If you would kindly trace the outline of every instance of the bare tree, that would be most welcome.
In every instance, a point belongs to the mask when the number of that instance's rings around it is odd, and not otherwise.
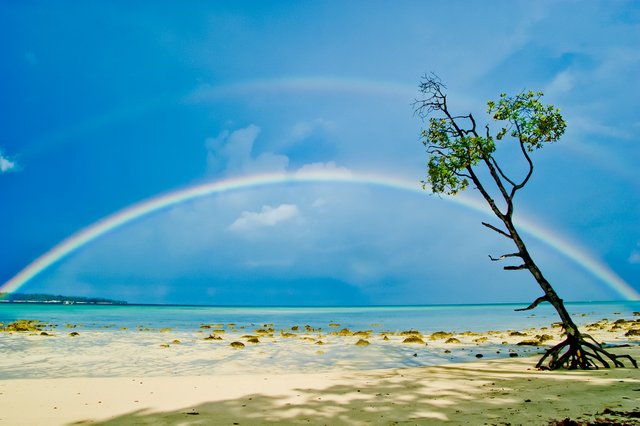
[[[535,169],[531,154],[545,144],[557,141],[564,133],[566,125],[558,109],[541,103],[542,93],[530,91],[511,96],[501,94],[499,100],[487,102],[488,112],[501,126],[493,137],[488,124],[480,130],[473,114],[455,115],[448,109],[446,87],[437,76],[432,74],[424,77],[419,86],[422,97],[414,102],[415,111],[424,119],[428,119],[428,128],[422,131],[422,141],[429,155],[427,181],[423,182],[423,188],[430,188],[432,192],[454,195],[472,183],[485,200],[500,224],[481,223],[486,227],[511,241],[515,247],[515,252],[495,257],[489,256],[492,261],[518,260],[518,264],[505,266],[504,270],[528,270],[544,293],[521,311],[533,309],[541,303],[548,302],[555,308],[562,322],[565,337],[562,342],[547,350],[537,364],[537,368],[552,369],[564,368],[573,369],[583,369],[614,366],[624,367],[619,358],[626,358],[637,368],[637,362],[629,355],[615,355],[606,350],[591,336],[581,333],[564,306],[563,302],[534,261],[513,222],[515,196],[529,181]],[[495,155],[497,141],[510,140],[518,144],[524,168],[517,177],[497,161]]]

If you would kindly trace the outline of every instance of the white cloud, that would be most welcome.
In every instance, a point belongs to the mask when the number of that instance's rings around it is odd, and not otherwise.
[[[275,226],[276,224],[292,220],[296,218],[300,217],[300,212],[297,206],[292,204],[282,204],[275,208],[267,205],[263,206],[260,212],[243,211],[240,216],[229,227],[230,230],[249,230],[258,228]]]
[[[16,171],[18,170],[18,166],[16,162],[10,160],[6,157],[0,152],[0,171],[1,173],[5,173],[9,172]]]
[[[253,157],[252,153],[254,143],[260,132],[260,128],[252,124],[247,127],[232,132],[224,131],[214,138],[206,138],[205,145],[207,152],[207,174],[217,174],[221,172],[225,175],[236,175],[271,172],[285,172],[289,162],[288,157],[270,152],[265,152]]]
[[[252,124],[244,128],[239,129],[232,132],[224,131],[215,137],[206,139],[205,144],[207,151],[207,174],[212,175],[236,176],[263,173],[284,173],[291,171],[297,175],[321,173],[332,173],[338,175],[353,175],[350,169],[336,165],[335,161],[308,163],[295,170],[288,170],[289,160],[287,156],[268,151],[254,155],[254,144],[261,131],[258,126]],[[315,131],[317,125],[325,126],[327,122],[321,121],[322,125],[315,122],[315,125],[299,124],[292,132],[296,138],[303,139]]]
[[[326,131],[331,130],[334,126],[332,122],[320,118],[310,121],[306,121],[300,122],[296,124],[291,128],[289,137],[292,142],[296,142],[304,140],[317,133]]]
[[[572,72],[568,70],[565,70],[558,73],[553,79],[546,87],[543,91],[545,94],[550,95],[564,94],[569,92],[574,88],[575,77]]]
[[[259,155],[243,169],[243,171],[255,173],[268,172],[284,172],[288,166],[289,160],[287,156],[268,152]]]

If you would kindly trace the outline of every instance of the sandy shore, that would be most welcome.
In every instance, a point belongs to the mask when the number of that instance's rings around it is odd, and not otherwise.
[[[0,423],[10,425],[128,424],[173,425],[219,424],[223,425],[288,424],[343,424],[354,425],[377,424],[480,424],[543,425],[554,419],[572,418],[585,420],[600,417],[617,418],[601,413],[638,411],[640,407],[640,370],[631,368],[590,371],[538,371],[533,368],[536,358],[517,358],[431,367],[319,374],[234,375],[186,377],[37,379],[0,380]],[[639,357],[639,347],[620,349]]]
[[[383,424],[476,424],[545,425],[568,417],[585,421],[604,418],[624,424],[640,424],[632,415],[640,414],[640,369],[620,368],[585,371],[539,371],[534,368],[539,353],[562,338],[558,327],[513,331],[420,333],[413,331],[375,333],[341,329],[320,334],[315,330],[296,327],[287,331],[253,330],[258,336],[228,326],[226,332],[207,327],[189,333],[120,331],[74,333],[60,330],[2,333],[0,367],[6,378],[0,381],[0,425],[140,424],[223,425],[287,424],[350,425]],[[583,327],[597,340],[615,345],[631,343],[611,350],[615,353],[627,353],[640,360],[637,320],[601,321]],[[408,366],[372,370],[357,362],[368,359]],[[411,364],[435,353],[443,366],[415,366]],[[238,350],[229,343],[240,339],[246,343]],[[448,355],[475,362],[451,362]],[[532,340],[538,344],[517,345]],[[225,338],[212,339],[214,333]]]

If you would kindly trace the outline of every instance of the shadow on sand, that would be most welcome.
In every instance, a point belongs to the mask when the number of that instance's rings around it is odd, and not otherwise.
[[[636,369],[626,369],[587,371],[540,372],[532,369],[532,359],[519,359],[511,362],[451,365],[447,366],[369,372],[347,373],[339,384],[323,388],[291,389],[290,393],[279,395],[255,393],[231,400],[212,401],[167,412],[134,411],[102,422],[79,422],[73,424],[126,425],[212,425],[299,424],[323,425],[414,424],[487,424],[491,425],[548,424],[549,420],[593,414],[594,398],[601,411],[606,407],[614,406],[630,409],[639,405],[640,377]]]

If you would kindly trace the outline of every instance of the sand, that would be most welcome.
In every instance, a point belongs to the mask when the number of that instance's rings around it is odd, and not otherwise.
[[[320,374],[234,375],[186,377],[35,379],[7,380],[0,382],[0,423],[10,425],[126,424],[171,425],[219,424],[224,425],[286,424],[351,425],[380,424],[502,424],[543,425],[554,419],[570,418],[594,419],[607,410],[628,412],[640,409],[640,370],[631,368],[590,371],[539,371],[534,369],[535,358],[518,358],[430,367]],[[637,357],[640,353],[636,347],[626,349]]]
[[[363,370],[344,368],[324,368],[296,373],[286,371],[287,357],[279,368],[257,368],[269,347],[261,343],[234,351],[256,361],[254,370],[246,364],[234,374],[222,370],[196,375],[159,368],[156,374],[131,374],[136,369],[119,369],[114,377],[57,377],[53,370],[50,377],[0,379],[0,424],[13,425],[133,424],[166,425],[197,425],[201,424],[232,425],[280,424],[349,425],[384,424],[451,424],[546,425],[551,421],[569,418],[585,421],[605,418],[625,424],[637,424],[640,419],[628,417],[640,412],[640,369],[619,368],[584,371],[539,371],[534,368],[538,356],[507,357],[435,366]],[[435,337],[423,336],[430,351],[444,350],[486,353],[491,344],[506,339],[513,343],[550,330],[526,330],[527,337],[508,332],[489,332],[480,334],[453,334],[461,343],[446,343],[447,334]],[[187,349],[180,344],[161,349],[158,343],[174,336],[156,333],[151,335],[152,346],[116,346],[119,351],[109,351],[107,345],[101,350],[106,360],[122,364],[146,351],[171,359],[170,350],[185,351],[176,359],[184,363],[201,352],[200,342]],[[621,329],[607,322],[590,330],[597,339],[619,344],[623,342],[625,330],[636,325],[630,323]],[[370,346],[357,347],[356,351],[384,351],[384,344],[400,346],[407,336],[395,332],[388,341],[382,336],[369,336]],[[316,348],[301,334],[296,338],[285,338],[279,343],[271,343],[272,348]],[[328,344],[353,350],[355,343],[366,336],[324,336]],[[640,360],[640,347],[634,344],[634,339],[625,338],[633,345],[612,349],[613,353],[628,353]],[[96,354],[78,350],[76,354],[62,357],[74,363]],[[56,339],[56,337],[14,335],[6,336],[6,341],[25,339]],[[61,361],[53,356],[44,363],[52,368]],[[160,364],[159,359],[154,355],[141,359]],[[213,342],[228,348],[228,341]],[[137,341],[145,341],[146,335],[140,334]],[[59,342],[65,342],[66,337],[59,336]],[[615,414],[627,413],[626,417]]]

